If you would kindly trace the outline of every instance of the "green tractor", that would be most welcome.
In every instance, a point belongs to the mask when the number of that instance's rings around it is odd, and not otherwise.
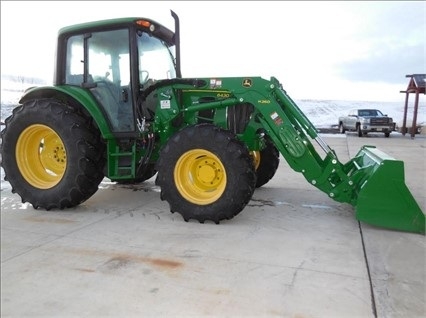
[[[172,11],[175,24],[175,32],[148,18],[124,18],[86,23],[62,28],[58,35],[56,67],[53,86],[35,87],[26,91],[8,119],[2,132],[2,165],[13,192],[19,194],[23,201],[45,210],[70,208],[82,203],[94,194],[104,177],[120,183],[140,183],[156,175],[156,183],[161,189],[161,198],[169,203],[171,211],[180,213],[185,221],[194,219],[200,222],[231,219],[245,208],[256,188],[265,184],[275,175],[281,155],[295,171],[302,173],[306,180],[336,201],[349,203],[355,207],[358,220],[378,226],[404,231],[425,233],[425,217],[404,182],[403,164],[372,147],[363,147],[355,158],[344,164],[340,163],[334,151],[321,139],[313,125],[288,95],[275,77],[267,80],[260,77],[182,78],[180,64],[180,37],[178,16]],[[311,142],[316,142],[325,153],[320,157]],[[394,182],[387,182],[390,175]]]

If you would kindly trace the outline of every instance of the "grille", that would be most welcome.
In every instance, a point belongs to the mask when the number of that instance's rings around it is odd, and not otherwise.
[[[370,124],[373,125],[385,125],[390,123],[391,121],[391,119],[387,117],[382,117],[384,118],[371,118],[370,120]]]

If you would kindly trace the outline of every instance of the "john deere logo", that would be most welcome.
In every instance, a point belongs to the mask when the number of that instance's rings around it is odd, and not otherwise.
[[[252,86],[252,80],[250,79],[244,79],[242,85],[243,87],[247,87],[248,88]]]

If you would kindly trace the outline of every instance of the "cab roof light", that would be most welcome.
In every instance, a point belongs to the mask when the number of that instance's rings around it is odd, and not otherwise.
[[[136,23],[137,25],[147,28],[152,32],[155,30],[155,25],[148,21],[144,20],[137,20]]]

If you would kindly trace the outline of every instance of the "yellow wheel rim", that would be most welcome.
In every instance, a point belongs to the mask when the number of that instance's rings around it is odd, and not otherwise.
[[[66,165],[66,151],[63,143],[60,137],[52,129],[47,126],[39,124],[35,124],[28,127],[21,133],[17,141],[16,150],[16,161],[21,174],[26,181],[33,186],[40,189],[48,189],[53,187],[59,183],[65,173]]]
[[[220,159],[215,155],[207,150],[199,149],[195,149],[188,151],[181,156],[175,166],[174,173],[174,179],[179,193],[189,202],[199,205],[205,205],[213,203],[221,197],[225,190],[227,182],[227,178],[225,169]]]
[[[252,157],[254,165],[255,170],[257,170],[260,164],[260,160],[261,160],[260,156],[260,152],[258,151],[251,151],[250,154]]]

